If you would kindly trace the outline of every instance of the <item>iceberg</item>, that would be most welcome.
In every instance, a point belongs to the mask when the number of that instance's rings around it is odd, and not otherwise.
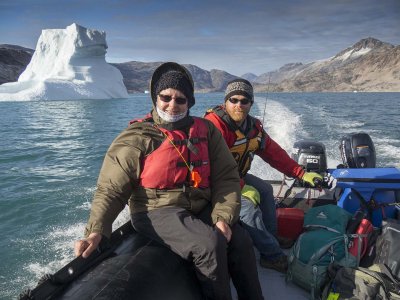
[[[96,99],[128,98],[127,90],[123,82],[123,78],[119,70],[106,62],[105,57],[107,46],[105,31],[91,30],[74,23],[64,29],[43,29],[39,38],[34,55],[24,72],[19,76],[18,81],[0,85],[0,101],[53,100]]]

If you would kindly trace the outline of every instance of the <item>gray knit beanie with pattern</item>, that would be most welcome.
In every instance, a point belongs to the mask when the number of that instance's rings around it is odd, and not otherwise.
[[[226,89],[225,94],[224,101],[227,101],[231,96],[236,95],[241,95],[247,98],[252,102],[254,102],[253,88],[250,82],[244,79],[238,78],[229,82]]]

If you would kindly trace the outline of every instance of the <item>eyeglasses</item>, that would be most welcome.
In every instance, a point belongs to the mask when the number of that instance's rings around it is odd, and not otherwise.
[[[233,104],[237,104],[239,101],[242,105],[246,105],[252,102],[252,101],[246,98],[240,100],[236,98],[229,98],[228,100]]]
[[[182,105],[187,103],[187,99],[182,97],[177,97],[173,97],[169,95],[165,95],[159,94],[160,100],[167,103],[171,101],[174,98],[176,103],[179,105]]]

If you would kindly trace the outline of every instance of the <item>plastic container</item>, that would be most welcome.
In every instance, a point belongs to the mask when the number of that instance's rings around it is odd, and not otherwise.
[[[337,204],[351,213],[354,213],[366,204],[372,211],[371,219],[373,227],[381,227],[383,219],[396,217],[396,210],[395,205],[397,196],[400,191],[400,171],[396,168],[362,168],[358,169],[337,169],[330,172],[337,181],[337,188],[343,191]]]
[[[396,212],[396,208],[394,204],[394,191],[376,190],[372,193],[371,197],[367,200],[364,198],[365,203],[370,205],[370,201],[374,201],[377,208],[373,209],[371,218],[373,226],[378,227],[382,227],[382,220],[389,218],[395,218]],[[362,207],[361,201],[357,193],[355,193],[353,189],[346,188],[344,192],[341,196],[338,202],[338,206],[342,207],[351,213],[354,213]]]
[[[304,212],[302,209],[294,208],[277,208],[276,212],[277,218],[278,236],[281,237],[296,240],[303,230],[304,216]]]

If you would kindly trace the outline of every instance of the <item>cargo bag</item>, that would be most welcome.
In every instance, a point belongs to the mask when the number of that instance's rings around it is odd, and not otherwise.
[[[374,229],[372,223],[367,219],[363,218],[357,225],[357,227],[355,230],[352,228],[347,227],[347,233],[354,233],[358,235],[358,237],[355,237],[352,241],[350,246],[349,251],[353,256],[359,256],[361,260],[367,252],[369,242],[374,231]],[[349,224],[352,222],[350,220]],[[354,216],[357,216],[357,212],[356,215]]]
[[[305,214],[304,223],[304,231],[299,237],[292,248],[288,258],[288,270],[286,276],[287,282],[293,282],[311,293],[311,299],[319,299],[321,293],[321,289],[326,283],[328,279],[327,273],[328,267],[331,263],[335,262],[343,266],[356,267],[358,262],[357,258],[348,253],[348,249],[351,235],[346,234],[347,223],[351,219],[352,215],[345,210],[335,205],[325,205],[312,208]]]
[[[323,290],[322,299],[331,300],[340,300],[349,299],[353,300],[360,299],[368,299],[373,300],[377,299],[388,300],[400,299],[399,288],[400,290],[400,283],[391,273],[389,268],[384,265],[374,265],[369,268],[361,268],[363,267],[354,268],[344,267],[333,264],[328,267],[328,271],[330,280]]]
[[[381,235],[377,237],[376,246],[376,256],[374,260],[374,264],[386,264],[391,270],[391,271],[395,276],[400,277],[400,224],[396,220],[392,220],[388,219],[383,225]]]

